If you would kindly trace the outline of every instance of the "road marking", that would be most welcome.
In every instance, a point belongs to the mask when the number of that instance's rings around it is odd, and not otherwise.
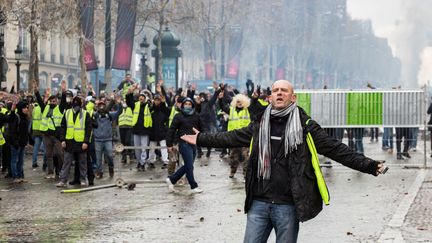
[[[427,173],[425,169],[420,169],[415,180],[409,189],[407,194],[402,199],[392,218],[386,226],[384,231],[379,238],[378,242],[404,242],[401,231],[401,227],[402,227],[406,216],[421,186],[422,185]]]

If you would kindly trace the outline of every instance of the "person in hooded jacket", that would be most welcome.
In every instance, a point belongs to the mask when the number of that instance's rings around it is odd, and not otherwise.
[[[199,95],[197,105],[197,112],[199,113],[202,125],[203,125],[203,130],[207,133],[212,131],[216,126],[216,113],[214,107],[215,104],[218,96],[220,92],[220,90],[216,90],[213,96],[212,96],[210,100],[208,99],[208,95],[202,91]],[[201,147],[197,147],[198,152],[198,156],[196,156],[200,159],[203,154]],[[207,147],[206,157],[209,158],[211,154],[211,147]]]
[[[195,134],[193,128],[200,130],[202,126],[199,115],[195,112],[193,100],[189,98],[185,98],[182,103],[181,108],[181,113],[176,114],[169,129],[167,139],[167,145],[169,150],[172,150],[173,142],[176,138],[179,139],[182,135]],[[193,166],[196,155],[196,146],[188,143],[180,139],[178,145],[179,147],[179,151],[184,161],[184,165],[177,170],[173,175],[167,177],[166,182],[170,191],[175,192],[174,186],[181,177],[186,174],[186,177],[190,185],[192,193],[200,193],[204,191],[200,188],[195,180],[193,170],[195,166]]]
[[[16,106],[17,114],[13,109],[11,112],[9,124],[9,130],[10,136],[15,139],[11,139],[10,148],[11,146],[11,170],[14,183],[26,182],[24,179],[23,165],[24,163],[24,147],[28,144],[29,140],[29,126],[30,122],[29,115],[29,105],[27,101],[20,101]]]

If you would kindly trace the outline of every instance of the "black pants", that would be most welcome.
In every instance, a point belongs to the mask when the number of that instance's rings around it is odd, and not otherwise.
[[[120,128],[120,137],[121,143],[125,146],[132,146],[131,142],[132,136],[132,128]],[[125,149],[122,153],[122,160],[126,161],[126,156],[129,155],[132,159],[133,153],[134,155],[134,150],[129,149]]]
[[[89,184],[92,184],[93,180],[94,182],[95,175],[93,170],[91,154],[90,150],[88,148],[87,153],[87,177]],[[74,155],[74,159],[75,163],[74,170],[74,180],[75,182],[79,182],[80,180],[80,170],[78,162],[79,160],[75,153]],[[90,145],[89,143],[89,147],[90,149]],[[94,143],[90,144],[93,145]]]
[[[409,140],[411,136],[410,133],[411,129],[409,128],[396,128],[396,145],[397,153],[400,154],[401,152],[401,148],[402,138],[404,138],[403,145],[404,145],[403,149],[403,153],[404,153],[408,152],[409,144]]]

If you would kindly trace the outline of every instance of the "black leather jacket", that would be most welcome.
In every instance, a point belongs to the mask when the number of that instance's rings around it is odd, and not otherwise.
[[[306,135],[309,131],[313,138],[318,153],[330,158],[350,168],[369,174],[376,175],[378,162],[357,153],[344,144],[328,136],[326,132],[312,119],[306,126],[306,121],[311,118],[300,108],[300,116],[304,132],[304,142],[298,147],[296,151],[292,152],[286,159],[290,160],[289,172],[291,176],[290,182],[293,199],[299,221],[303,222],[313,218],[322,210],[322,201],[317,184],[311,161],[311,155],[306,142]],[[258,142],[259,122],[253,122],[247,127],[232,131],[213,134],[199,134],[197,141],[197,146],[221,148],[226,147],[248,147],[253,137],[253,144],[247,171],[245,188],[246,192],[245,211],[247,213],[251,205],[253,198],[252,191],[257,180],[258,152]]]

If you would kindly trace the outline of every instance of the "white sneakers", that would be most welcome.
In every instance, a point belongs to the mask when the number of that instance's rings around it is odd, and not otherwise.
[[[195,194],[196,193],[202,193],[203,191],[201,188],[197,187],[191,190],[191,192]]]
[[[67,184],[62,181],[61,181],[56,184],[54,185],[57,187],[65,187],[66,185]]]
[[[169,177],[166,178],[166,183],[168,186],[168,188],[170,192],[177,192],[177,190],[175,190],[174,185],[171,181]],[[193,194],[196,194],[201,193],[204,191],[201,188],[197,187],[191,190],[192,195]]]
[[[168,188],[170,192],[176,192],[175,188],[174,190],[174,185],[171,181],[169,177],[167,177],[166,180],[166,182],[168,186]]]

